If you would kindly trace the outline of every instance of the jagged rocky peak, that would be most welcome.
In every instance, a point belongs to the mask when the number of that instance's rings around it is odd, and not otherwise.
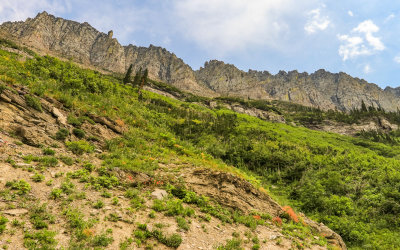
[[[113,37],[113,32],[114,31],[110,30],[107,35],[108,35],[108,38],[112,39]]]
[[[312,74],[300,73],[296,70],[288,71],[279,71],[275,76],[266,71],[247,70],[248,72],[239,69],[235,66],[218,60],[211,60],[205,63],[199,70],[195,71],[181,59],[164,48],[151,45],[147,48],[132,45],[122,46],[110,31],[106,34],[95,29],[86,22],[80,23],[53,16],[44,11],[40,13],[33,19],[28,18],[25,22],[7,22],[0,25],[0,34],[9,38],[45,52],[72,59],[81,63],[110,71],[124,73],[132,63],[134,72],[145,68],[149,69],[149,75],[152,79],[166,82],[174,86],[198,95],[209,96],[226,95],[257,99],[273,99],[289,101],[308,106],[330,109],[349,110],[360,107],[362,101],[369,106],[381,107],[389,111],[396,111],[400,104],[400,89],[386,88],[384,91],[376,85],[351,76],[345,73],[331,73],[323,69],[318,70]]]
[[[393,88],[388,86],[388,87],[385,88],[384,91],[387,92],[394,94],[395,96],[400,97],[400,87]]]
[[[53,16],[49,14],[48,15],[47,11],[41,11],[43,12],[39,12],[36,17],[37,18],[39,18],[45,16]]]
[[[180,59],[165,49],[151,45],[147,48],[130,45],[128,46],[123,46],[114,38],[112,29],[106,34],[95,29],[86,22],[80,23],[55,17],[44,11],[35,17],[24,22],[5,23],[0,26],[0,31],[13,39],[45,52],[69,58],[83,64],[90,65],[109,71],[124,73],[131,63],[136,71],[140,68],[147,68],[149,71],[149,76],[155,80],[164,81],[187,91],[208,96],[215,95],[210,89],[200,85],[196,82],[193,70]]]
[[[201,84],[207,86],[218,93],[225,95],[236,95],[237,90],[241,90],[243,89],[250,88],[261,81],[263,81],[265,77],[261,74],[252,72],[245,72],[239,69],[235,66],[231,64],[227,64],[221,61],[215,60],[211,60],[206,62],[203,67],[196,71],[196,80]]]

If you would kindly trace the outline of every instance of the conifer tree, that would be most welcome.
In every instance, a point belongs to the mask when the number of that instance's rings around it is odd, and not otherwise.
[[[364,100],[362,100],[361,107],[361,111],[363,112],[367,112],[368,111],[365,102],[364,104]]]
[[[148,70],[147,67],[144,71],[143,76],[142,74],[140,88],[144,88],[142,87],[147,84],[148,80]]]
[[[133,65],[131,63],[130,65],[123,80],[123,83],[126,84],[129,82],[130,82],[130,77],[132,73],[132,69]]]
[[[139,101],[143,100],[142,90],[144,85],[147,84],[148,80],[148,69],[146,68],[141,76],[140,80],[140,84],[138,90],[138,97]]]
[[[142,68],[140,68],[139,71],[136,72],[133,83],[134,86],[140,86],[141,82],[142,74]]]

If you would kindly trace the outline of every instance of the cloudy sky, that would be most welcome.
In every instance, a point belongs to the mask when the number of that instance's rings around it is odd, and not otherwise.
[[[305,71],[311,73],[321,68],[334,72],[345,72],[353,76],[365,79],[382,87],[390,86],[395,87],[400,86],[400,2],[385,0],[350,0],[346,1],[322,0],[107,0],[0,0],[0,22],[24,20],[44,10],[57,16],[82,22],[86,21],[102,32],[114,31],[114,36],[124,45],[133,44],[147,47],[151,44],[165,47],[189,64],[193,69],[197,69],[210,59],[217,59],[233,64],[245,71],[249,69],[266,70],[274,74],[281,70],[288,71],[292,70]]]

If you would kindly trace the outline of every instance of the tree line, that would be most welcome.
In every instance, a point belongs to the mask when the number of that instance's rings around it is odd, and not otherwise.
[[[140,88],[138,89],[142,89],[144,85],[146,85],[148,82],[148,70],[147,68],[143,70],[140,66],[140,68],[136,73],[134,77],[133,82],[132,81],[131,77],[133,69],[133,65],[131,63],[123,79],[123,83],[126,84],[131,83],[133,86],[138,87]]]

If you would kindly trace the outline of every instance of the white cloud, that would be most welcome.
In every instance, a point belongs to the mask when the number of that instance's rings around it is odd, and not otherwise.
[[[394,62],[398,63],[399,65],[400,63],[400,55],[396,56],[393,58]]]
[[[368,74],[372,72],[372,68],[371,68],[370,64],[366,64],[363,69],[363,72],[366,74]]]
[[[386,23],[395,18],[395,16],[393,13],[388,16],[386,18],[384,21]]]
[[[29,17],[34,17],[37,13],[45,10],[50,13],[61,13],[66,11],[70,7],[67,0],[28,0],[30,1],[24,0],[0,0],[0,23],[7,21],[20,21],[24,20]]]
[[[353,17],[354,15],[354,13],[350,10],[349,9],[348,14],[349,16]]]
[[[379,27],[370,20],[365,20],[367,21],[362,22],[347,35],[338,35],[338,39],[343,42],[342,43],[339,48],[339,54],[344,61],[364,55],[371,55],[377,52],[386,49],[380,37],[373,36],[375,35],[373,34],[379,31]]]
[[[353,30],[354,32],[371,33],[377,32],[379,31],[379,27],[376,25],[370,20],[366,20],[361,23],[355,28]]]
[[[229,51],[245,49],[254,45],[259,45],[276,48],[282,46],[282,40],[285,39],[290,31],[290,21],[301,16],[299,14],[308,7],[308,3],[315,2],[314,0],[306,0],[300,7],[295,0],[252,0],[250,4],[248,0],[179,0],[174,3],[172,12],[176,17],[176,24],[181,33],[185,35],[188,39],[195,41],[199,46],[208,50],[215,54],[223,54]]]
[[[304,28],[307,33],[310,34],[314,33],[320,30],[325,30],[329,26],[331,22],[328,16],[321,16],[321,9],[319,8],[311,10],[308,14],[309,18],[309,19]]]

